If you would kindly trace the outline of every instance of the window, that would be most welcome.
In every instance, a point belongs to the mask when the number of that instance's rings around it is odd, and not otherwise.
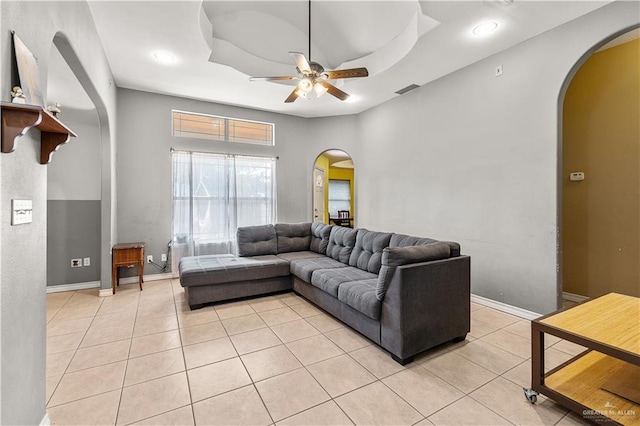
[[[274,124],[223,117],[196,113],[172,110],[172,132],[173,136],[208,139],[222,141],[268,145],[274,146]]]
[[[341,180],[329,179],[328,198],[329,217],[338,217],[338,210],[351,210],[351,199],[350,180]]]
[[[234,155],[174,151],[172,156],[173,164],[173,271],[177,271],[177,263],[182,256],[192,255],[236,253],[236,227],[274,223],[276,218],[276,198],[275,159]]]

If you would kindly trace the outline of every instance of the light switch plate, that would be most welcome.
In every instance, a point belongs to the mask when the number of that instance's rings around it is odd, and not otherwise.
[[[32,223],[32,212],[33,214],[32,200],[20,199],[12,199],[12,216],[11,224],[16,225]]]

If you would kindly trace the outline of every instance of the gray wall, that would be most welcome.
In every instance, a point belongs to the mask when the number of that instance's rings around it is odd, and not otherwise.
[[[47,166],[39,165],[40,133],[36,130],[31,130],[18,141],[15,153],[0,154],[0,293],[0,424],[40,424],[45,416],[45,383],[46,321],[45,312],[47,213]],[[0,76],[0,99],[10,101],[12,51],[10,30],[14,30],[37,58],[42,92],[46,93],[48,59],[52,41],[58,30],[63,32],[70,47],[66,54],[77,58],[72,69],[81,72],[83,85],[90,85],[90,96],[98,100],[105,138],[101,138],[103,157],[103,181],[111,182],[111,134],[115,135],[115,122],[109,117],[114,116],[116,91],[108,86],[111,75],[86,2],[24,2],[2,1],[0,5]],[[10,226],[10,202],[16,198],[33,199],[34,219],[30,225]],[[111,186],[102,184],[101,191],[107,191],[109,200],[112,196]],[[112,231],[103,227],[108,235]],[[110,223],[110,214],[106,219]]]
[[[315,126],[313,120],[290,116],[126,89],[118,89],[118,119],[119,125],[117,171],[118,199],[118,232],[121,242],[141,241],[146,243],[145,254],[153,254],[155,263],[159,263],[160,255],[166,252],[166,245],[171,239],[171,159],[170,148],[187,150],[269,156],[278,156],[277,169],[277,200],[278,222],[298,222],[311,220],[311,202],[310,195],[311,181],[310,172],[314,158],[323,150],[319,147],[332,131]],[[175,137],[171,136],[171,113],[173,109],[275,123],[275,147]],[[351,123],[351,128],[347,133],[354,136],[351,142],[355,144],[354,119],[342,118],[329,121],[342,128],[342,120]],[[147,265],[144,273],[149,275],[161,273],[158,268]],[[344,135],[327,146],[345,145]],[[335,128],[336,138],[342,133]]]
[[[100,164],[100,133],[98,117],[95,110],[80,110],[65,108],[60,117],[77,135],[55,153],[55,160],[47,166],[48,172],[47,196],[48,201],[47,224],[47,286],[100,281],[100,221],[101,217]],[[71,268],[71,258],[90,258],[90,266]]]
[[[100,200],[48,200],[47,205],[47,285],[51,286],[100,281]],[[75,268],[71,268],[71,259],[83,258],[90,258],[90,265]]]
[[[558,184],[559,102],[565,80],[581,57],[595,45],[621,30],[639,22],[639,2],[616,2],[592,13],[463,69],[362,114],[358,119],[361,146],[353,153],[359,225],[373,229],[387,230],[458,241],[472,260],[472,290],[474,294],[540,313],[556,310],[561,291],[558,282]],[[494,67],[503,65],[504,75],[494,78]]]

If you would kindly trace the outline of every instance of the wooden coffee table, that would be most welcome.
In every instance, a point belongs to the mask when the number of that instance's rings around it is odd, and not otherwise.
[[[631,401],[640,381],[636,381],[635,374],[640,380],[640,298],[613,293],[588,301],[569,309],[538,318],[531,323],[532,331],[532,389],[525,389],[525,394],[531,403],[536,403],[536,395],[543,394],[575,412],[585,419],[595,422],[607,421],[622,424],[640,424],[640,403]],[[544,359],[544,333],[553,335],[585,347],[585,351],[545,374]]]

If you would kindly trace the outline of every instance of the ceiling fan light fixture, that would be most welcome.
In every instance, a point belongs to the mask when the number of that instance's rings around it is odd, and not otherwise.
[[[289,53],[296,63],[296,76],[251,77],[249,81],[268,81],[291,80],[299,80],[299,82],[285,100],[284,103],[292,103],[298,98],[311,99],[311,92],[315,91],[317,98],[327,93],[343,101],[349,100],[349,95],[326,80],[333,80],[349,78],[368,77],[368,70],[364,67],[329,71],[325,71],[324,67],[319,63],[311,61],[311,0],[308,0],[309,6],[309,43],[308,60],[301,52],[290,51]]]
[[[317,97],[320,97],[326,93],[327,93],[328,89],[322,85],[318,83],[317,82],[314,86],[314,90],[316,94]]]
[[[306,94],[310,93],[313,89],[314,85],[314,81],[310,78],[309,77],[305,77],[299,82],[298,87],[300,91]]]

